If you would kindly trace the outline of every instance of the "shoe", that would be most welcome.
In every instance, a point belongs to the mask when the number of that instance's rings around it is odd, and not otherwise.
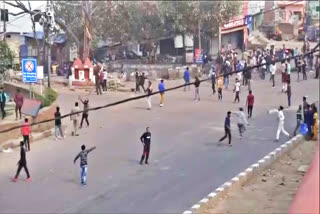
[[[274,142],[279,142],[279,140],[277,139],[275,139]]]
[[[145,162],[145,164],[150,164],[147,162]]]
[[[228,144],[229,147],[232,147],[232,144]]]
[[[143,165],[143,162],[138,163],[141,165]]]
[[[242,139],[242,136],[240,136],[240,139]]]
[[[55,137],[55,141],[58,141],[60,139],[56,138]]]
[[[12,180],[13,182],[17,182],[19,180],[17,178],[13,178]]]
[[[74,136],[74,132],[73,133],[72,131],[71,136]]]
[[[79,136],[79,134],[75,134],[75,136]]]
[[[82,129],[82,126],[80,126],[79,129]]]
[[[26,182],[27,180],[27,182],[31,182],[31,178],[27,178]]]

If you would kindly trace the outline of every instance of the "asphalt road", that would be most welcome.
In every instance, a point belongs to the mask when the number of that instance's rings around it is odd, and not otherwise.
[[[232,127],[233,147],[217,146],[217,141],[224,135],[223,126],[225,115],[228,110],[236,110],[240,106],[244,106],[247,90],[243,88],[240,105],[232,103],[234,96],[231,89],[224,91],[224,102],[218,103],[216,95],[212,97],[209,83],[202,83],[200,91],[201,102],[192,101],[194,95],[193,86],[190,92],[176,91],[165,94],[165,108],[158,107],[159,96],[153,97],[154,108],[150,111],[146,110],[147,105],[146,100],[141,100],[119,106],[90,113],[90,127],[81,129],[79,138],[68,135],[64,141],[54,141],[53,137],[31,144],[31,152],[27,153],[28,164],[32,179],[31,183],[25,182],[25,175],[22,170],[19,182],[13,184],[10,180],[14,174],[19,156],[18,149],[11,153],[0,153],[0,213],[7,213],[181,213],[219,186],[239,173],[287,140],[286,136],[281,136],[279,144],[274,142],[277,123],[276,115],[267,115],[267,110],[276,107],[280,104],[287,106],[286,95],[282,94],[278,76],[277,88],[271,88],[271,82],[258,80],[253,82],[253,88],[256,100],[253,116],[244,138],[240,141],[236,125],[236,118],[232,118]],[[319,81],[309,80],[300,83],[292,82],[293,106],[285,111],[286,120],[285,127],[291,134],[294,128],[296,107],[301,101],[301,97],[307,94],[310,101],[319,100]],[[79,161],[75,166],[72,161],[83,143],[88,147],[96,145],[97,149],[89,154],[88,177],[88,184],[85,188],[79,185]],[[138,162],[141,156],[142,148],[139,138],[146,126],[150,126],[152,137],[150,165],[139,166]],[[133,94],[110,93],[101,97],[94,95],[90,97],[91,107],[130,96]],[[77,97],[77,93],[64,93],[58,98],[63,113],[68,113]],[[172,81],[166,85],[177,85],[178,81]],[[70,123],[67,119],[64,123]]]

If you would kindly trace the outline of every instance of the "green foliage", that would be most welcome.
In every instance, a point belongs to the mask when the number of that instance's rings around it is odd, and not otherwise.
[[[50,88],[46,88],[45,91],[44,95],[43,96],[38,94],[35,94],[35,98],[40,101],[41,101],[41,108],[49,106],[54,102],[56,101],[58,94],[54,90]]]
[[[14,59],[15,56],[13,50],[12,52],[8,45],[6,41],[0,41],[0,66],[1,72],[3,72],[8,69],[12,67]]]
[[[241,9],[239,1],[229,1],[225,0],[217,1],[92,1],[88,10],[88,4],[84,1],[53,1],[56,15],[62,18],[67,26],[68,25],[81,41],[83,36],[83,19],[82,10],[86,10],[93,11],[90,15],[93,31],[93,38],[111,39],[115,42],[119,42],[124,43],[128,41],[141,41],[174,36],[180,34],[195,34],[199,28],[199,22],[203,34],[212,35],[212,33],[217,32],[220,24],[225,23],[234,16],[238,15]]]

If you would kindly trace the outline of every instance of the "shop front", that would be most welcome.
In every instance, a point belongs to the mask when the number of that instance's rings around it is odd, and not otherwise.
[[[238,16],[230,20],[230,22],[226,24],[221,27],[221,46],[225,51],[231,49],[238,49],[243,50],[247,44],[248,38],[248,29],[246,24],[245,26],[245,21],[243,16]]]

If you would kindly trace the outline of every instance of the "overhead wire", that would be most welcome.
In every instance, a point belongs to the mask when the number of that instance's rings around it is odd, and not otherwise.
[[[102,109],[114,106],[136,100],[144,98],[155,95],[161,93],[160,91],[156,91],[158,92],[153,92],[150,94],[143,95],[118,101],[108,104],[96,107],[90,108],[85,112],[100,110],[101,109]],[[320,51],[319,47],[320,43],[318,43],[312,50],[304,54],[302,54],[295,56],[289,57],[284,59],[280,59],[274,60],[270,63],[275,63],[284,61],[285,60],[290,60],[302,57],[304,57],[318,51]],[[262,63],[264,64],[260,64],[253,66],[244,68],[240,70],[238,70],[224,74],[219,75],[217,78],[224,76],[233,74],[245,71],[247,71],[264,66],[270,64],[268,63]],[[191,82],[191,83],[180,85],[166,89],[165,90],[164,92],[166,92],[178,89],[189,85],[193,85],[194,83],[195,82]],[[37,122],[30,124],[30,126],[33,126],[45,123],[51,122],[56,120],[56,117],[51,119],[49,119]],[[18,125],[20,126],[15,126],[4,130],[0,130],[0,133],[4,133],[9,132],[13,130],[22,128],[25,125]],[[57,119],[61,119],[82,113],[84,113],[84,111],[80,111],[72,113],[66,114],[58,118]],[[200,80],[200,82],[204,82],[210,80],[210,78],[208,78]]]

